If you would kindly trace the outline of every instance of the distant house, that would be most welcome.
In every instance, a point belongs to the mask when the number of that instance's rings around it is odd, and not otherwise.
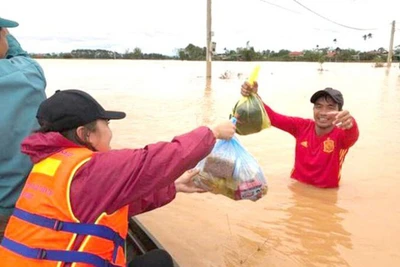
[[[302,52],[298,52],[294,51],[289,53],[289,57],[291,57],[295,58],[304,56],[304,53]]]
[[[334,51],[328,51],[326,55],[327,58],[334,58],[335,57],[337,53]]]
[[[380,48],[376,51],[380,54],[388,54],[388,51],[385,49],[381,47],[382,48]]]

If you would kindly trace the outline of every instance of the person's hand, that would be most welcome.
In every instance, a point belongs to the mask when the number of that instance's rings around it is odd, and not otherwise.
[[[252,87],[247,81],[243,83],[241,87],[241,94],[244,96],[248,96],[252,93],[257,94],[258,90],[258,83],[255,81]]]
[[[353,119],[349,112],[350,111],[344,110],[342,111],[337,111],[329,112],[328,115],[330,116],[334,116],[333,125],[335,125],[340,128],[345,129],[349,129],[353,127]]]
[[[228,140],[232,138],[235,133],[236,129],[236,128],[235,124],[231,121],[226,121],[222,123],[221,123],[213,128],[212,131],[213,132],[216,139],[223,139]]]
[[[196,186],[193,180],[193,177],[199,173],[199,170],[193,169],[187,171],[183,174],[176,180],[175,181],[175,187],[177,192],[190,193],[199,193],[206,192],[206,191]]]

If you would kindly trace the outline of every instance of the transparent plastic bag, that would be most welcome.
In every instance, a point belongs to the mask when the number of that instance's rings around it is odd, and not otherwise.
[[[197,164],[195,168],[201,171],[194,177],[194,181],[197,186],[215,194],[222,194],[234,200],[249,199],[255,201],[267,194],[267,181],[256,159],[244,148],[236,137],[229,140],[218,140],[210,154]]]
[[[250,94],[249,96],[243,97],[237,102],[233,109],[233,113],[230,117],[234,117],[237,119],[236,128],[236,132],[240,135],[246,135],[256,133],[271,126],[270,120],[266,112],[261,100],[258,96],[254,94]]]

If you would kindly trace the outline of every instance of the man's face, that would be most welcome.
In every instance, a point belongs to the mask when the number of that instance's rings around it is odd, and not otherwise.
[[[8,46],[8,42],[6,37],[7,33],[5,28],[0,28],[0,59],[1,59],[5,58],[9,47]]]
[[[313,113],[314,111],[314,119],[317,126],[318,127],[322,129],[327,129],[325,128],[333,127],[333,124],[332,124],[336,114],[328,114],[331,112],[339,111],[339,107],[337,103],[329,96],[323,96],[319,98],[318,98],[314,104]]]

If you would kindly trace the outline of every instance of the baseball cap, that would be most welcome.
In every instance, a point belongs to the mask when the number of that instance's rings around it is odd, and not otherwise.
[[[76,128],[84,125],[99,119],[113,120],[114,119],[122,119],[127,115],[123,112],[115,111],[106,111],[94,98],[84,91],[76,89],[69,89],[67,90],[57,90],[54,95],[45,100],[40,105],[36,117],[41,124],[46,123],[50,130],[60,132]]]
[[[5,19],[4,19],[0,17],[0,27],[10,28],[17,27],[19,24],[17,22]]]
[[[319,98],[327,95],[331,97],[339,106],[339,108],[342,108],[344,104],[344,99],[342,93],[338,90],[329,87],[322,90],[320,90],[314,93],[310,99],[311,103],[315,103]]]

